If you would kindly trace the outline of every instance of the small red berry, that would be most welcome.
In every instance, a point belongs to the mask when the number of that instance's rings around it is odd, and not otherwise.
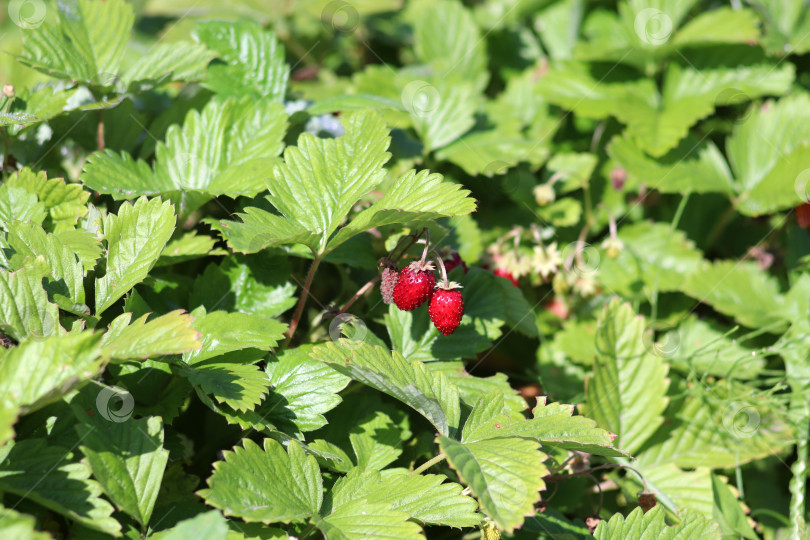
[[[382,274],[380,287],[382,298],[385,304],[392,304],[394,297],[394,290],[398,280],[399,276],[396,268],[389,268],[387,267],[383,269]]]
[[[431,297],[435,283],[434,267],[431,262],[424,263],[417,261],[402,269],[393,291],[393,299],[397,307],[401,310],[406,311],[410,311],[417,308]]]
[[[515,287],[519,286],[519,282],[509,271],[502,269],[496,269],[493,273],[497,276],[505,278],[510,280]]]
[[[456,288],[446,288],[443,286],[439,286],[431,298],[428,310],[428,313],[435,327],[445,336],[452,334],[458,327],[462,319],[464,305],[461,291]],[[448,287],[458,287],[454,283]]]
[[[800,205],[795,208],[796,215],[796,219],[799,226],[805,229],[810,229],[810,203],[804,203]]]
[[[443,260],[445,268],[448,273],[458,266],[462,267],[465,274],[467,273],[468,269],[466,264],[461,257],[458,252],[453,252],[449,258]]]

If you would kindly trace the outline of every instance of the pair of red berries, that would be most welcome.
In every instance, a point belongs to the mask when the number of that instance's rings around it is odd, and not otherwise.
[[[464,305],[459,285],[445,281],[437,286],[435,282],[434,265],[430,262],[416,261],[405,267],[397,274],[395,268],[386,268],[383,272],[381,287],[383,298],[386,303],[393,301],[400,310],[407,311],[414,310],[429,300],[428,314],[435,327],[445,336],[452,334],[458,327],[463,316]]]

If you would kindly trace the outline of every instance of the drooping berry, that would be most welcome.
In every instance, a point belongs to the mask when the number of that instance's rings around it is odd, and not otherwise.
[[[797,224],[802,228],[806,229],[810,229],[810,203],[803,203],[795,208]]]
[[[402,269],[400,273],[393,291],[393,299],[397,307],[404,311],[410,311],[417,308],[431,297],[435,283],[434,266],[430,261],[424,263],[417,261]]]
[[[451,282],[448,286],[440,285],[434,292],[429,304],[428,313],[435,327],[445,336],[452,334],[460,324],[463,314],[464,305],[461,292],[458,285]]]
[[[396,268],[384,268],[382,272],[380,288],[382,298],[385,304],[391,304],[394,300],[394,290],[398,280],[399,276]]]
[[[496,269],[493,273],[497,276],[505,278],[510,280],[515,287],[519,286],[518,280],[508,271],[504,269]]]
[[[461,266],[465,274],[467,273],[468,269],[466,264],[463,260],[458,252],[453,252],[448,259],[442,259],[447,273],[451,272],[455,268]]]

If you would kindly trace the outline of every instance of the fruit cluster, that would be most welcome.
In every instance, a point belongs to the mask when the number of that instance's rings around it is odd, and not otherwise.
[[[436,267],[431,261],[426,260],[429,247],[429,236],[425,241],[425,247],[421,260],[409,264],[398,271],[391,259],[383,259],[382,265],[381,290],[383,299],[386,304],[394,303],[400,310],[411,311],[429,301],[428,314],[435,327],[445,336],[452,334],[459,326],[463,316],[464,306],[460,284],[447,280],[447,272],[460,265],[466,266],[457,253],[448,262],[437,256],[436,260],[441,271],[441,281],[437,285],[435,273]]]

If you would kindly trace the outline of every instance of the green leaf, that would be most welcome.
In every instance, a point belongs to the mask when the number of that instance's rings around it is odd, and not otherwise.
[[[216,93],[223,95],[250,96],[255,98],[266,97],[279,102],[284,99],[287,80],[289,75],[289,68],[285,63],[284,50],[273,33],[264,31],[259,24],[247,21],[231,22],[212,21],[199,23],[195,27],[193,37],[210,49],[217,52],[224,63],[215,63],[209,67],[205,85]]]
[[[379,117],[372,112],[345,114],[341,119],[345,129],[345,136],[335,139],[319,139],[307,133],[300,135],[297,147],[287,147],[284,153],[284,164],[277,166],[272,177],[268,179],[269,200],[290,222],[319,236],[319,244],[310,246],[324,253],[329,236],[334,232],[356,202],[384,178],[383,166],[391,156],[386,150],[390,141],[387,130]]]
[[[24,188],[15,187],[5,182],[0,188],[0,227],[7,231],[10,223],[15,220],[29,222],[38,225],[42,223],[47,215],[43,204],[37,199],[36,195],[28,192]]]
[[[229,533],[228,522],[218,510],[212,510],[207,512],[202,512],[191,518],[183,520],[170,529],[159,532],[150,536],[150,540],[184,540],[190,538],[197,540],[225,540],[232,537]],[[240,526],[247,530],[248,526]],[[278,538],[285,538],[286,534]],[[276,538],[276,536],[271,536],[268,538]],[[242,538],[249,538],[247,535]],[[268,537],[260,537],[264,539]]]
[[[462,441],[466,443],[484,440],[516,437],[532,439],[542,444],[599,455],[612,456],[623,456],[622,452],[614,449],[612,443],[613,435],[597,427],[595,421],[581,416],[572,416],[573,406],[555,403],[547,404],[542,400],[535,406],[532,420],[527,420],[520,414],[506,410],[502,396],[497,391],[483,396],[476,402],[464,426]]]
[[[153,196],[172,190],[173,186],[161,183],[154,176],[150,168],[144,161],[134,160],[130,154],[126,152],[117,153],[107,148],[104,152],[97,152],[90,155],[85,163],[81,178],[84,185],[100,193],[108,194],[119,200],[132,198],[143,195]]]
[[[729,7],[723,7],[702,13],[678,30],[672,41],[673,45],[679,47],[701,45],[713,43],[748,43],[757,41],[759,37],[759,20],[753,11],[746,9],[733,9]]]
[[[91,472],[90,467],[82,461],[76,461],[71,450],[57,446],[48,446],[44,439],[30,439],[17,442],[10,442],[2,451],[3,458],[0,462],[0,489],[38,503],[47,508],[92,529],[114,536],[120,535],[121,525],[111,516],[114,509],[106,500],[100,497],[102,490],[99,484],[90,478]]]
[[[56,235],[62,243],[73,251],[79,259],[82,264],[85,272],[95,269],[97,259],[101,256],[101,247],[100,240],[90,231],[83,229],[73,229],[59,232]]]
[[[14,270],[21,269],[28,260],[43,256],[51,274],[46,279],[45,289],[59,306],[67,311],[89,314],[89,309],[84,305],[85,295],[83,282],[84,270],[73,251],[62,243],[57,235],[46,233],[38,226],[30,223],[16,222],[9,226],[8,245],[16,252],[10,261]]]
[[[6,184],[10,187],[23,189],[36,196],[39,201],[47,212],[55,233],[67,232],[73,229],[79,218],[87,214],[86,204],[90,194],[82,188],[80,184],[67,183],[61,178],[54,178],[48,179],[45,173],[41,171],[37,173],[26,167],[9,178]],[[41,223],[42,220],[23,218],[14,218]],[[40,205],[32,204],[35,208]]]
[[[693,511],[711,518],[714,507],[712,489],[711,472],[708,468],[700,467],[690,471],[685,471],[671,463],[658,464],[652,463],[641,466],[634,462],[632,466],[637,467],[646,482],[646,488],[654,494],[658,502],[669,510],[679,515],[685,510]],[[644,485],[634,477],[629,477],[632,483],[634,495],[636,491],[644,489]]]
[[[596,279],[610,290],[632,298],[640,292],[650,299],[658,292],[677,291],[686,279],[697,272],[702,260],[702,254],[686,236],[682,231],[671,228],[667,223],[641,221],[624,227],[619,230],[618,237],[624,243],[624,247],[616,258],[603,257]]]
[[[265,370],[271,388],[271,392],[256,414],[268,420],[281,429],[296,434],[317,429],[327,424],[323,414],[337,406],[342,401],[338,393],[348,385],[349,379],[328,366],[309,357],[312,347],[302,346],[294,349],[287,349],[281,354],[270,358],[267,362]]]
[[[484,40],[470,12],[457,0],[442,0],[427,4],[419,13],[419,18],[414,30],[414,47],[417,57],[424,63],[428,64],[443,78],[454,77],[464,80],[472,80],[479,84],[487,84],[487,59]]]
[[[530,440],[514,438],[504,439],[494,439],[463,443],[440,435],[437,440],[441,451],[447,458],[449,464],[458,474],[460,479],[469,486],[486,514],[495,521],[502,530],[511,532],[522,524],[526,515],[532,515],[534,503],[539,499],[539,490],[544,489],[545,485],[542,478],[549,473],[543,463],[546,456],[539,451],[539,443]]]
[[[457,386],[463,403],[471,407],[483,396],[491,392],[496,391],[502,396],[505,406],[512,411],[519,412],[527,408],[526,400],[515,390],[510,385],[507,375],[503,373],[497,373],[488,377],[474,376],[469,374],[465,369],[465,363],[460,361],[454,362],[442,362],[430,362],[425,365],[432,371],[443,373],[451,383]]]
[[[390,351],[378,346],[344,340],[338,343],[331,342],[316,346],[310,354],[314,358],[331,365],[335,370],[397,399],[416,410],[426,418],[444,435],[454,436],[459,427],[460,416],[459,393],[458,388],[451,384],[443,374],[430,372],[422,362],[408,362],[403,356],[395,351]]]
[[[445,483],[446,477],[442,475],[413,475],[410,470],[400,468],[381,471],[353,468],[346,476],[339,479],[332,489],[333,505],[338,508],[354,501],[366,499],[375,503],[388,503],[391,509],[405,512],[412,518],[423,524],[457,527],[473,527],[481,523],[481,515],[476,513],[477,503],[472,498],[461,494],[462,486],[452,482]]]
[[[4,407],[21,407],[24,414],[34,411],[60,399],[102,371],[105,361],[101,356],[99,343],[102,335],[89,332],[83,332],[59,336],[54,336],[39,340],[28,340],[13,348],[6,351],[0,358],[0,400]]]
[[[198,331],[192,327],[193,318],[181,310],[177,310],[158,317],[153,317],[147,322],[148,313],[130,324],[133,313],[124,313],[113,320],[102,341],[102,351],[105,355],[119,360],[136,359],[145,359],[157,356],[178,355],[201,347]]]
[[[288,325],[266,317],[244,313],[217,311],[206,313],[204,308],[200,307],[194,310],[191,315],[195,317],[192,327],[200,332],[202,345],[199,349],[184,354],[183,358],[185,362],[191,365],[197,364],[206,360],[229,352],[253,348],[266,351],[277,345]]]
[[[195,386],[199,387],[201,391],[211,396],[220,403],[225,403],[237,412],[253,410],[264,398],[268,390],[268,378],[257,365],[223,361],[215,359],[190,366],[179,366],[178,370]]]
[[[693,137],[687,136],[673,149],[666,154],[655,159],[648,156],[628,137],[616,136],[608,146],[608,154],[627,172],[627,187],[637,188],[643,184],[665,193],[684,193],[688,192],[701,193],[717,192],[729,195],[734,193],[735,188],[730,171],[723,155],[711,140],[700,141]]]
[[[31,540],[51,540],[52,536],[45,532],[40,532],[35,529],[36,523],[36,519],[32,516],[19,513],[12,509],[0,507],[0,536],[4,538],[25,538]]]
[[[468,174],[472,176],[483,174],[489,176],[501,173],[523,161],[538,165],[545,161],[549,154],[548,147],[526,137],[516,129],[512,130],[503,128],[491,130],[470,132],[436,152],[436,157],[441,160],[447,160],[460,167]]]
[[[637,462],[641,467],[671,463],[683,468],[707,467],[712,468],[730,468],[776,453],[789,446],[795,429],[786,420],[780,406],[763,399],[756,400],[750,397],[754,389],[739,384],[728,389],[728,384],[716,384],[711,394],[695,393],[687,397],[677,409],[667,414],[671,417],[665,428],[653,437]]]
[[[338,507],[331,513],[323,517],[315,516],[313,521],[329,540],[363,540],[367,538],[373,538],[383,540],[424,540],[420,527],[415,523],[408,520],[408,514],[400,511],[389,509],[387,504],[363,500],[355,500]]]
[[[353,236],[370,229],[413,221],[421,221],[469,214],[477,209],[475,200],[469,197],[470,191],[461,188],[459,184],[444,182],[441,175],[424,170],[418,172],[411,170],[406,173],[387,190],[382,198],[360,213],[347,225],[339,230],[329,242],[327,249],[333,249]]]
[[[669,382],[666,377],[668,368],[661,357],[647,350],[643,337],[645,330],[644,319],[635,315],[629,304],[624,304],[614,298],[602,311],[596,336],[596,348],[598,353],[594,360],[593,373],[586,381],[586,404],[584,414],[596,420],[600,427],[607,429],[617,435],[616,446],[629,453],[636,452],[664,421],[662,414],[668,403],[666,395]]]
[[[720,533],[716,524],[706,517],[691,513],[685,513],[680,524],[670,527],[666,525],[664,508],[657,506],[645,513],[639,508],[634,509],[626,518],[620,513],[614,514],[609,521],[603,521],[599,523],[594,534],[595,540],[640,540],[644,538],[655,538],[669,540],[685,540],[693,538],[720,539]]]
[[[721,313],[731,316],[741,324],[753,328],[763,328],[773,333],[778,333],[785,329],[785,318],[783,312],[785,304],[784,297],[780,294],[777,280],[762,271],[757,263],[749,261],[717,261],[713,263],[705,262],[686,280],[682,287],[683,292],[703,303],[711,306]]]
[[[169,451],[163,448],[163,422],[160,417],[153,416],[123,421],[111,421],[98,414],[88,414],[87,410],[94,412],[99,392],[96,388],[86,387],[71,399],[71,407],[80,423],[75,427],[81,441],[81,449],[92,469],[94,478],[99,481],[105,493],[119,509],[133,517],[144,527],[149,523],[169,456]]]
[[[751,540],[758,540],[758,536],[748,523],[748,518],[736,497],[732,493],[727,484],[714,474],[711,477],[714,495],[714,520],[719,523],[721,528],[725,534],[737,536]]]
[[[58,306],[48,301],[48,296],[42,284],[43,279],[48,273],[44,257],[39,256],[33,265],[27,265],[22,269],[15,272],[0,271],[0,331],[19,342],[27,338],[40,338],[55,335],[60,331]]]
[[[707,322],[696,317],[689,317],[676,328],[665,334],[661,339],[662,344],[657,346],[667,355],[671,365],[676,369],[689,373],[710,374],[724,378],[753,379],[759,375],[765,364],[764,357],[724,336],[723,332],[716,330]]]
[[[474,126],[474,116],[480,96],[471,82],[453,82],[443,80],[434,80],[432,84],[419,80],[413,81],[406,86],[402,96],[405,107],[409,111],[414,128],[422,141],[426,151],[435,150],[446,146],[458,139]]]
[[[127,43],[134,19],[132,7],[122,0],[99,2],[88,0],[72,0],[57,4],[59,19],[48,18],[37,28],[27,30],[24,35],[24,48],[19,58],[23,63],[61,78],[74,78],[93,83],[105,83],[112,74],[116,74]]]
[[[537,15],[535,25],[548,51],[551,58],[557,60],[570,58],[577,40],[583,16],[584,6],[582,0],[562,0],[552,4]]]
[[[216,55],[203,45],[185,41],[179,41],[171,43],[159,43],[150,49],[147,54],[141,56],[123,72],[121,79],[129,85],[137,81],[153,81],[158,84],[168,81],[189,81],[203,78],[207,65]]]
[[[323,501],[322,481],[317,464],[312,456],[307,456],[296,441],[289,441],[287,453],[279,443],[271,439],[265,439],[261,448],[250,439],[243,439],[243,446],[237,446],[231,451],[226,451],[224,460],[215,462],[213,475],[207,481],[209,488],[197,492],[209,505],[220,509],[228,516],[240,517],[247,522],[300,522],[317,514]]]
[[[810,168],[810,132],[808,128],[810,97],[804,93],[797,93],[776,102],[769,101],[763,106],[754,109],[747,120],[739,125],[727,142],[727,150],[731,166],[739,183],[740,197],[737,207],[745,215],[759,215],[791,207],[804,202],[807,180],[800,175],[805,169]]]
[[[197,235],[197,231],[191,231],[178,238],[170,241],[164,248],[158,261],[155,266],[157,267],[166,266],[200,258],[212,256],[228,255],[227,251],[223,249],[214,247],[216,243],[216,239],[205,235]]]
[[[159,198],[149,200],[142,196],[134,205],[127,203],[122,204],[117,215],[109,214],[104,218],[102,228],[106,246],[106,273],[95,280],[95,292],[96,314],[101,314],[135,285],[142,281],[154,265],[174,229],[175,219],[173,208],[168,201],[164,202]]]

